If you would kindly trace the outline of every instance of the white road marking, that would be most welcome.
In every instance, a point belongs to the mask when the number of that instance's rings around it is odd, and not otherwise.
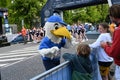
[[[16,61],[24,59],[26,57],[21,57],[23,58],[18,58],[6,59],[0,60],[0,62],[4,62],[11,61]]]
[[[17,50],[11,51],[4,53],[0,53],[0,67],[3,67],[8,66],[15,63],[20,62],[22,60],[27,58],[28,57],[29,57],[39,54],[38,51],[38,46],[31,46],[33,47],[29,47]]]
[[[0,64],[0,67],[8,65],[7,63],[5,64]]]
[[[0,56],[0,59],[8,58],[21,57],[27,56],[25,57],[34,55],[36,54],[20,54],[18,55],[10,55],[4,56]]]

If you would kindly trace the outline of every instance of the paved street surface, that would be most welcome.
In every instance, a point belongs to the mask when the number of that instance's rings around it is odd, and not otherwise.
[[[0,49],[0,67],[5,67],[13,64],[18,62],[22,61],[22,60],[37,54],[39,53],[37,51],[38,45],[31,46],[29,47],[30,46],[25,47],[26,45],[25,46],[22,44],[18,44],[14,45],[1,48]],[[17,48],[17,50],[10,51],[10,49],[14,49]],[[21,47],[24,46],[23,48]]]
[[[36,75],[37,75],[43,72],[44,70],[44,68],[41,62],[42,62],[40,58],[40,56],[37,50],[38,50],[38,45],[40,44],[36,43],[29,43],[25,45],[22,43],[20,44],[14,44],[10,46],[2,47],[0,49],[0,70],[1,78],[0,80],[28,80]]]
[[[19,50],[25,48],[34,46],[33,47],[36,45],[39,45],[39,43],[37,43],[27,42],[29,43],[24,45],[23,43],[13,44],[9,45],[11,46],[0,47],[0,54],[2,53],[11,52],[9,51]]]

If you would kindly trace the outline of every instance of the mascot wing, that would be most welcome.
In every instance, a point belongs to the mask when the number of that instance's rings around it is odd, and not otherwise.
[[[44,57],[48,57],[51,58],[55,57],[56,54],[54,53],[56,53],[60,50],[59,49],[58,47],[53,47],[51,48],[38,50],[40,54]]]
[[[71,39],[66,38],[66,43],[64,47],[65,48],[69,48],[70,46],[74,46],[79,44],[80,43],[75,41],[77,40],[72,36],[71,35]]]

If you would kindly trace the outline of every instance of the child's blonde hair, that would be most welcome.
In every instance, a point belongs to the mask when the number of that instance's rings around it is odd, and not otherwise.
[[[80,55],[87,57],[89,56],[91,50],[88,44],[79,44],[77,48],[77,54]]]

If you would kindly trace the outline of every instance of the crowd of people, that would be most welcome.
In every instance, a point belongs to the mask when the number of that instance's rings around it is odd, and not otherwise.
[[[78,42],[83,42],[88,41],[88,39],[86,35],[87,30],[88,31],[91,31],[96,30],[95,27],[91,26],[93,25],[88,23],[83,24],[77,23],[78,24],[74,23],[73,25],[67,25],[66,27],[73,37],[76,38],[77,43]],[[43,27],[39,27],[39,28],[34,27],[31,29],[26,29],[23,25],[21,32],[24,40],[24,44],[25,43],[33,41],[35,43],[39,43],[44,36],[45,35],[45,31]]]
[[[98,59],[97,64],[99,65],[98,67],[100,74],[100,78],[96,80],[112,80],[109,75],[110,71],[110,67],[114,61],[114,59],[106,53],[104,49],[102,48],[101,43],[102,42],[106,42],[110,44],[111,45],[112,43],[112,41],[113,29],[111,33],[111,26],[108,25],[110,24],[104,23],[100,23],[98,26],[98,30],[100,33],[99,37],[98,37],[94,43],[90,44],[82,44],[82,43],[78,45],[77,50],[76,49],[77,54],[68,53],[64,53],[63,56],[63,57],[65,60],[69,60],[71,63],[73,67],[73,71],[72,78],[74,80],[80,80],[78,79],[84,80],[82,79],[89,80],[94,80],[93,78],[95,77],[91,77],[92,72],[92,68],[91,65],[94,65],[89,61],[91,61],[89,56],[92,51],[92,49],[94,49],[97,51],[92,54],[96,54],[98,56],[97,59],[98,57],[97,61]],[[77,77],[75,77],[75,75],[80,75]],[[84,75],[85,76],[84,78],[82,77],[80,77]],[[114,28],[115,30],[115,25]],[[80,65],[75,65],[78,64]],[[87,75],[84,74],[89,74]],[[89,75],[89,77],[87,76]],[[81,69],[78,69],[79,68]]]
[[[72,35],[73,36],[75,37],[77,42],[83,42],[88,41],[88,39],[86,35],[86,32],[91,31],[95,31],[97,29],[90,23],[83,23],[85,24],[79,23],[75,23],[71,25],[67,25],[67,28]]]
[[[74,54],[67,53],[63,54],[63,58],[66,60],[68,60],[72,63],[71,64],[73,67],[72,79],[74,80],[78,80],[80,79],[82,80],[84,79],[81,79],[81,75],[82,74],[84,73],[84,75],[82,75],[83,77],[85,74],[89,74],[90,76],[91,72],[89,71],[91,67],[89,63],[89,58],[88,58],[90,51],[89,53],[89,48],[93,49],[93,48],[96,49],[96,53],[94,53],[98,55],[98,62],[99,68],[101,79],[96,79],[99,80],[111,80],[113,79],[109,77],[110,67],[112,63],[115,63],[115,80],[120,80],[120,49],[119,51],[120,43],[120,36],[119,38],[120,30],[120,5],[112,5],[109,10],[109,14],[111,22],[112,22],[110,26],[108,25],[110,24],[104,23],[100,23],[98,29],[100,33],[99,37],[97,39],[94,43],[90,44],[89,45],[88,49],[87,47],[84,46],[86,45],[80,44],[78,47],[80,46],[83,49],[79,49],[77,48],[77,54],[72,55]],[[94,80],[94,79],[89,76],[89,79],[88,77],[87,79],[88,76],[83,78],[85,79],[84,80]],[[82,62],[81,60],[82,58]],[[79,68],[81,69],[78,69]]]
[[[29,42],[39,43],[44,36],[45,34],[44,28],[40,27],[41,28],[37,28],[33,27],[33,29],[26,29],[23,25],[21,32],[21,33],[23,37],[25,45],[28,41]]]

